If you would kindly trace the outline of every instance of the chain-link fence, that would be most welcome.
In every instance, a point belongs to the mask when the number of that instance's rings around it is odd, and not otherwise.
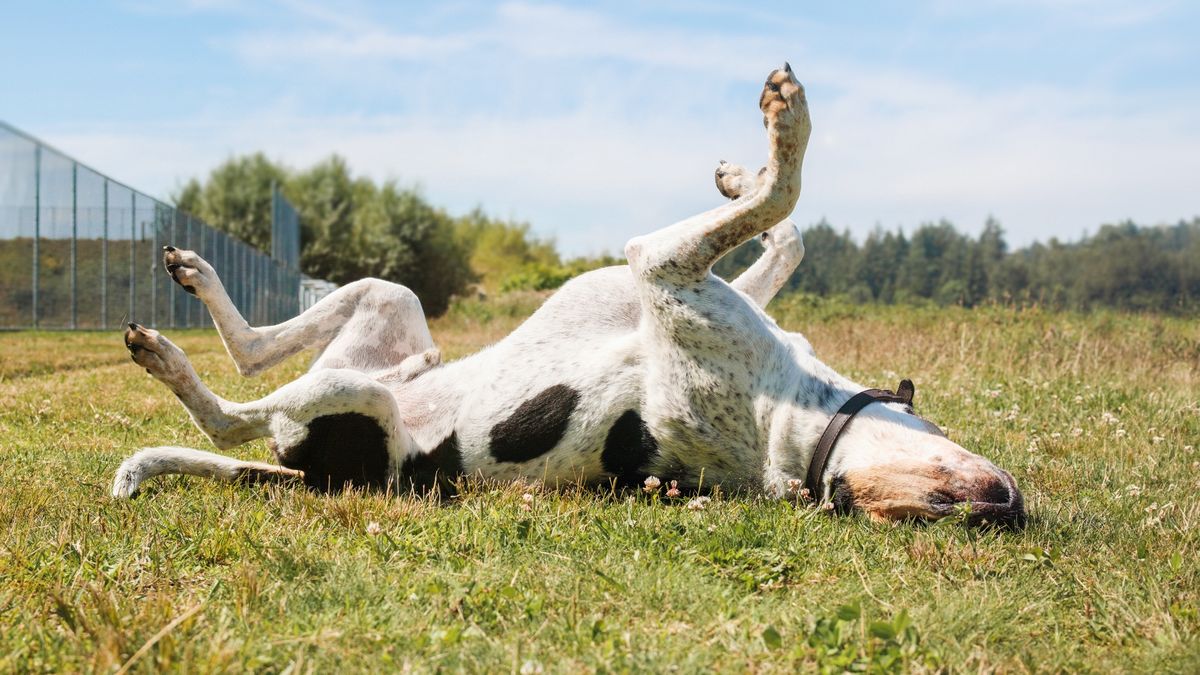
[[[252,325],[278,323],[300,312],[299,227],[294,210],[277,194],[275,211],[290,217],[290,222],[275,224],[274,235],[291,239],[273,245],[287,263],[277,260],[171,206],[154,199],[85,166],[0,121],[0,329],[33,328],[56,329],[112,329],[130,320],[156,327],[211,327],[211,321],[200,302],[173,283],[161,267],[161,249],[165,244],[196,251],[215,267],[235,304]]]

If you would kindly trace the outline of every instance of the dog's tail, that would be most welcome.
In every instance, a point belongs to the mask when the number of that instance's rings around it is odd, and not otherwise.
[[[131,498],[137,494],[142,482],[156,476],[170,474],[182,474],[210,478],[227,482],[244,482],[253,483],[289,481],[302,478],[302,472],[272,464],[239,460],[214,453],[189,448],[170,446],[161,446],[142,449],[122,462],[116,473],[111,494],[116,498]]]

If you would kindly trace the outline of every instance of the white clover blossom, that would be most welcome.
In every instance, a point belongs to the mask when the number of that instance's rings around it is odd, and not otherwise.
[[[678,480],[672,480],[666,494],[667,497],[672,498],[678,497],[682,494],[678,487]]]
[[[648,493],[657,492],[662,484],[659,478],[651,475],[646,478],[644,482],[643,490]]]

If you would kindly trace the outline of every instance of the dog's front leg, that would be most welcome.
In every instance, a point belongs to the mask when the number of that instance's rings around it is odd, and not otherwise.
[[[745,271],[730,283],[733,287],[749,296],[759,307],[764,308],[786,283],[804,257],[805,249],[799,230],[791,219],[785,219],[758,237],[764,250],[758,259]],[[718,191],[733,201],[748,196],[759,190],[761,177],[766,173],[765,168],[756,174],[746,171],[743,166],[721,160],[714,174]]]

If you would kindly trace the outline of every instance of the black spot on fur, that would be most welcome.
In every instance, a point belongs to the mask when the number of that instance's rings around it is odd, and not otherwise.
[[[429,453],[406,459],[401,468],[401,489],[409,487],[418,492],[426,492],[437,486],[445,494],[453,493],[455,480],[464,473],[461,451],[457,440],[456,431],[452,433]]]
[[[339,493],[348,486],[381,489],[386,485],[388,477],[388,457],[386,432],[374,418],[358,413],[344,413],[315,418],[308,425],[308,436],[299,444],[280,452],[280,462],[286,467],[303,471],[305,484],[314,489]]]
[[[534,459],[552,450],[565,434],[571,415],[578,403],[579,391],[564,385],[555,385],[543,391],[520,405],[508,418],[494,426],[490,432],[490,452],[497,461],[518,463]]]
[[[640,416],[635,410],[629,410],[620,416],[608,433],[601,458],[604,469],[615,476],[619,486],[631,486],[639,484],[646,476],[644,470],[651,458],[657,455],[658,445]]]

